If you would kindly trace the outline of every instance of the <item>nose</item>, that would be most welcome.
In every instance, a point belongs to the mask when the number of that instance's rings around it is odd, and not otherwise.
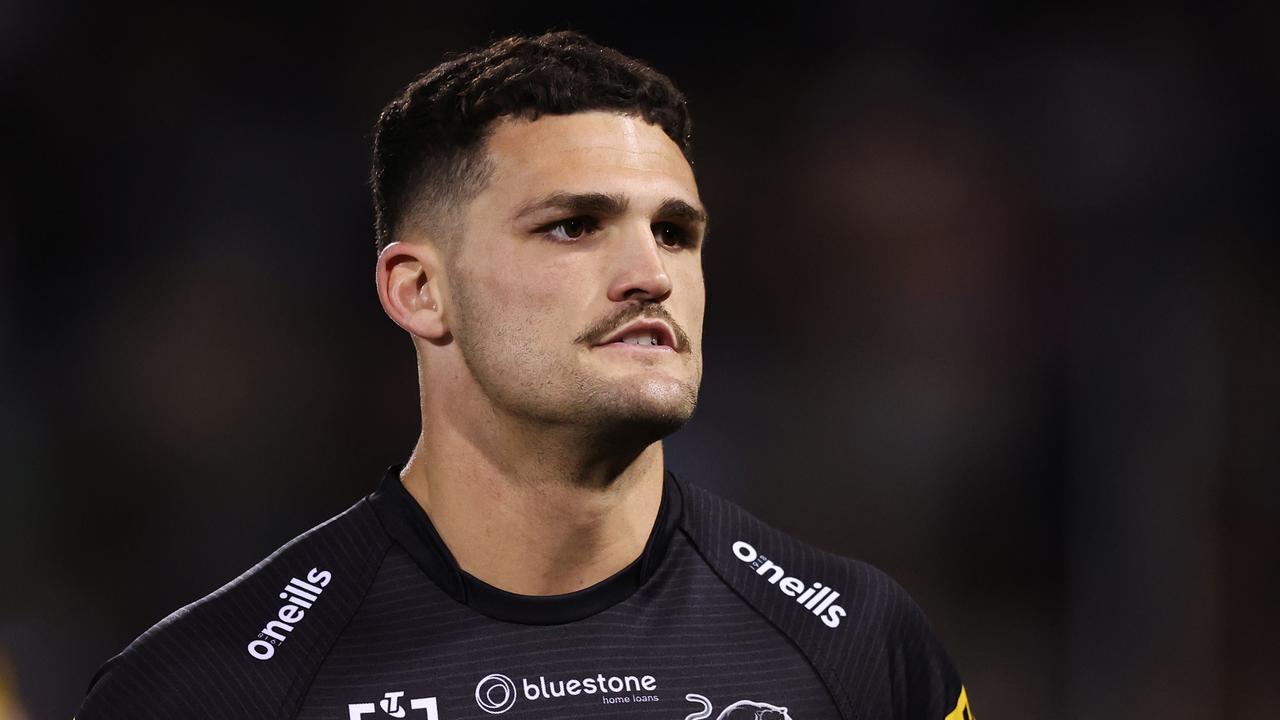
[[[616,246],[611,260],[613,273],[608,292],[609,299],[616,302],[643,300],[661,302],[669,296],[672,290],[672,281],[666,270],[666,251],[658,244],[651,227],[646,223],[635,223],[616,238]]]

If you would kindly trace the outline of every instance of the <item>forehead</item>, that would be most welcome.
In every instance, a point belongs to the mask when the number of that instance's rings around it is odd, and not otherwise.
[[[636,117],[603,111],[558,115],[545,115],[536,120],[500,118],[486,144],[495,171],[486,189],[477,200],[479,204],[517,206],[550,190],[605,192],[619,192],[642,202],[648,196],[665,198],[675,196],[697,205],[698,195],[692,170],[676,143],[660,128]]]

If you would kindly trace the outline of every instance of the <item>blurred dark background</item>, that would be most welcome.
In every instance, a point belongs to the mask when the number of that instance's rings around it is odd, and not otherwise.
[[[372,218],[365,182],[370,128],[384,102],[444,56],[510,33],[572,28],[651,63],[686,91],[695,120],[695,173],[716,225],[707,255],[706,374],[697,418],[667,442],[669,466],[807,541],[884,567],[919,600],[962,672],[979,718],[1269,718],[1280,704],[1280,530],[1280,405],[1276,193],[1280,16],[1274,4],[1176,8],[915,2],[719,11],[685,5],[584,4],[571,11],[484,3],[274,11],[214,5],[126,10],[112,3],[0,2],[0,435],[0,718],[70,718],[99,664],[164,615],[218,587],[292,537],[371,492],[386,465],[406,459],[418,432],[413,350],[375,299]]]

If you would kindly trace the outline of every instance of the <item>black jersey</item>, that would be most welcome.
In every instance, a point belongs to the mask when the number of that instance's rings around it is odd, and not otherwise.
[[[377,490],[346,511],[291,541],[227,585],[159,622],[98,670],[77,716],[79,720],[177,718],[486,720],[497,714],[517,718],[648,718],[672,720],[969,719],[968,700],[956,671],[916,603],[886,574],[866,564],[819,551],[764,524],[734,504],[665,472],[661,508],[641,557],[612,577],[581,591],[559,596],[518,596],[486,584],[460,568],[421,507],[399,482],[400,464],[388,468]]]

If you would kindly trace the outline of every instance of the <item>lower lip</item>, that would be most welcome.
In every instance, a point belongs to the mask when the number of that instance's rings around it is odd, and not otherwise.
[[[672,348],[664,345],[643,345],[631,343],[617,342],[594,346],[597,349],[609,349],[622,352],[636,354],[642,357],[658,357],[664,355],[674,355],[676,351]]]

